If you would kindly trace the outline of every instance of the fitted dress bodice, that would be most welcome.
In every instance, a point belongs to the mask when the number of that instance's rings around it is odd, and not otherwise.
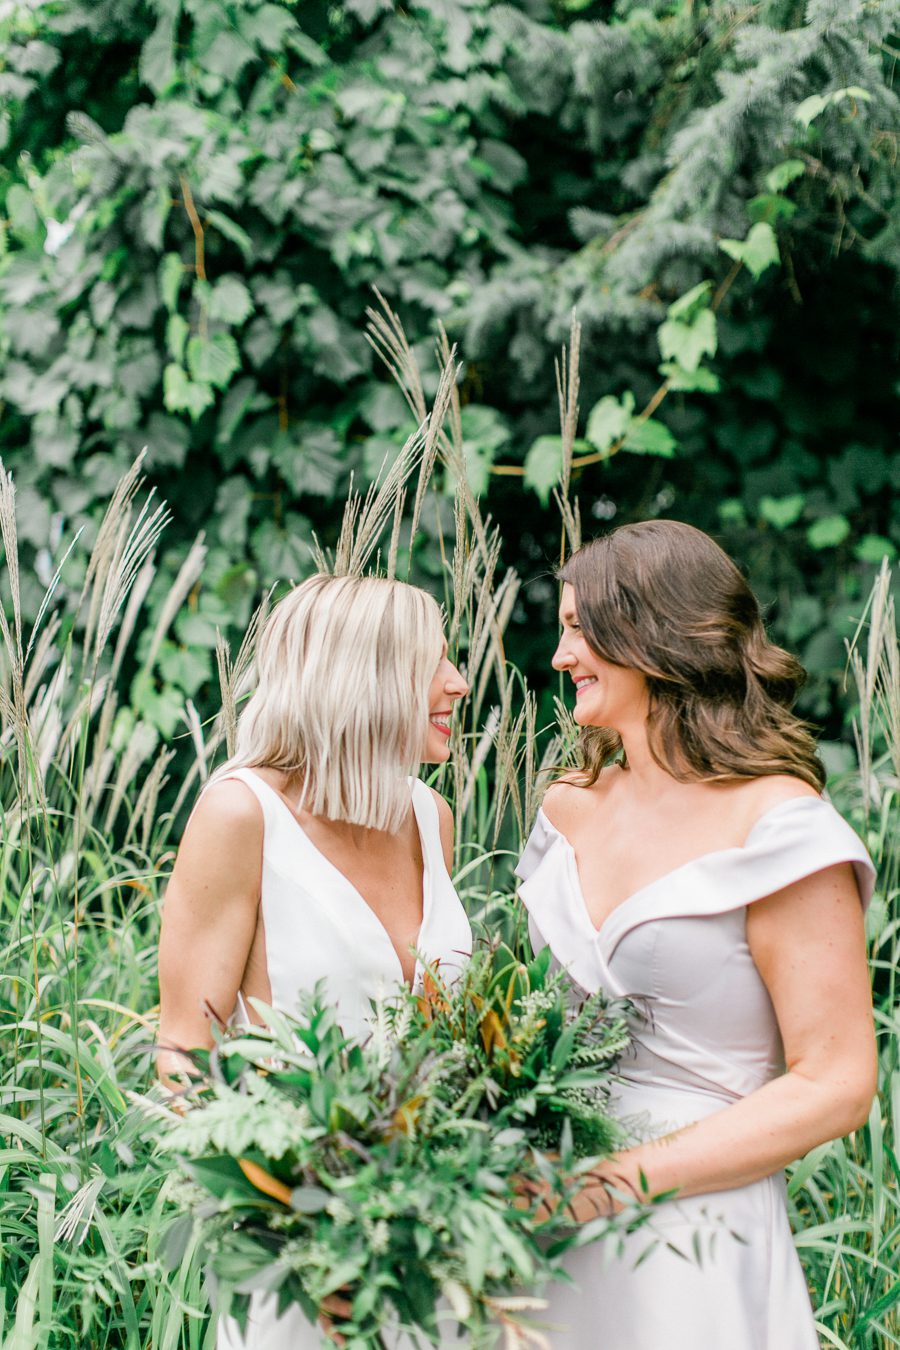
[[[315,845],[277,791],[251,769],[235,769],[227,776],[244,782],[256,796],[262,810],[264,823],[260,908],[272,1005],[289,1013],[296,1013],[298,994],[324,981],[326,998],[337,1008],[340,1022],[348,1036],[365,1036],[373,1002],[397,987],[404,978],[399,956],[385,927],[359,891]],[[421,978],[421,965],[436,962],[450,979],[471,951],[471,928],[446,868],[441,842],[437,806],[430,788],[419,780],[411,780],[411,797],[423,855],[423,917],[417,940],[416,982]]]
[[[747,906],[829,866],[851,862],[863,905],[871,895],[875,871],[860,839],[827,801],[807,796],[782,801],[759,817],[743,846],[710,852],[674,869],[640,889],[613,910],[598,929],[589,918],[573,847],[541,810],[517,869],[535,950],[547,946],[578,988],[634,1000],[633,1045],[621,1064],[613,1106],[635,1139],[654,1138],[726,1108],[784,1071],[782,1043],[771,999],[751,954],[746,931]],[[555,1350],[812,1350],[818,1346],[808,1299],[787,1222],[782,1175],[747,1186],[669,1202],[659,1207],[647,1231],[665,1236],[648,1254],[648,1232],[631,1236],[618,1260],[605,1262],[589,1248],[573,1256],[571,1270],[582,1290],[554,1289],[548,1319],[562,1329],[550,1337]],[[716,1257],[704,1266],[688,1259],[705,1232]]]

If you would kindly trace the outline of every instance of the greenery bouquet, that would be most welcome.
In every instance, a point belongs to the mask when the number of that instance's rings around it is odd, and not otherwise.
[[[350,1347],[379,1347],[385,1328],[402,1328],[433,1342],[439,1338],[438,1310],[463,1326],[473,1345],[491,1345],[503,1331],[509,1344],[544,1343],[520,1318],[542,1306],[534,1291],[559,1273],[566,1249],[609,1232],[624,1220],[602,1219],[574,1230],[564,1208],[594,1160],[615,1148],[620,1135],[606,1108],[613,1063],[628,1043],[627,1008],[597,995],[570,1007],[564,975],[550,973],[548,952],[523,965],[509,948],[496,943],[480,947],[454,984],[429,969],[421,996],[406,993],[374,1007],[371,1037],[361,1045],[346,1038],[320,988],[303,1002],[297,1019],[255,1003],[266,1025],[220,1034],[191,1095],[195,1103],[166,1138],[194,1183],[188,1209],[168,1235],[174,1259],[197,1228],[212,1283],[232,1290],[231,1311],[242,1320],[254,1289],[275,1292],[282,1308],[296,1302],[314,1322],[324,1299],[340,1292],[351,1309],[338,1328]],[[550,1208],[521,1197],[529,1185],[557,1199]]]

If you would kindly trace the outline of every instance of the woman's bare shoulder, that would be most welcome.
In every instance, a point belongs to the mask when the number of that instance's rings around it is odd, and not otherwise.
[[[579,784],[575,778],[564,777],[551,784],[545,793],[542,804],[544,813],[553,825],[566,834],[566,825],[593,811],[603,802],[620,770],[618,765],[610,765],[603,769],[595,783],[588,785]]]
[[[207,787],[200,797],[192,813],[182,840],[182,850],[208,846],[224,847],[229,854],[262,840],[263,830],[263,815],[261,806],[252,789],[239,779],[224,779]]]
[[[789,774],[773,774],[746,780],[735,785],[734,791],[737,799],[747,804],[764,810],[792,799],[805,797],[820,798],[821,794],[810,784],[803,779]]]

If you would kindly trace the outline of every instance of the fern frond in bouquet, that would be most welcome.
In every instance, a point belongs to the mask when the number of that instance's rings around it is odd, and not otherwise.
[[[625,1008],[596,996],[570,1008],[564,975],[550,973],[548,953],[526,965],[497,944],[480,947],[455,983],[444,982],[436,968],[427,971],[421,996],[402,991],[373,1009],[372,1034],[362,1045],[345,1037],[320,988],[302,1000],[297,1018],[254,1003],[265,1024],[221,1034],[192,1095],[194,1106],[174,1125],[165,1145],[178,1154],[193,1185],[185,1213],[169,1240],[176,1250],[196,1226],[211,1279],[233,1291],[232,1311],[241,1321],[253,1290],[275,1292],[281,1309],[296,1302],[314,1323],[324,1298],[339,1291],[351,1304],[351,1314],[338,1328],[351,1350],[385,1345],[403,1328],[423,1343],[437,1342],[444,1315],[465,1327],[471,1345],[492,1346],[499,1334],[541,1341],[518,1325],[517,1309],[535,1309],[535,1300],[521,1297],[561,1274],[561,1257],[573,1243],[619,1231],[628,1218],[601,1219],[576,1234],[565,1214],[586,1170],[620,1141],[605,1104],[615,1060],[628,1043]],[[553,1214],[522,1197],[527,1184],[548,1186],[559,1200]]]

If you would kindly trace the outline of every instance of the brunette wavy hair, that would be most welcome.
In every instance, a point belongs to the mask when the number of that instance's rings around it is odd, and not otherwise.
[[[656,762],[679,780],[718,780],[790,773],[821,791],[826,776],[809,729],[791,710],[806,674],[797,659],[767,639],[756,598],[735,564],[708,535],[689,525],[668,519],[624,525],[582,547],[559,569],[558,578],[574,587],[578,622],[591,649],[611,664],[638,670],[646,677],[650,695],[649,746]],[[602,769],[623,749],[619,734],[610,728],[584,728],[582,735],[583,772],[576,779],[586,787],[596,782]]]

